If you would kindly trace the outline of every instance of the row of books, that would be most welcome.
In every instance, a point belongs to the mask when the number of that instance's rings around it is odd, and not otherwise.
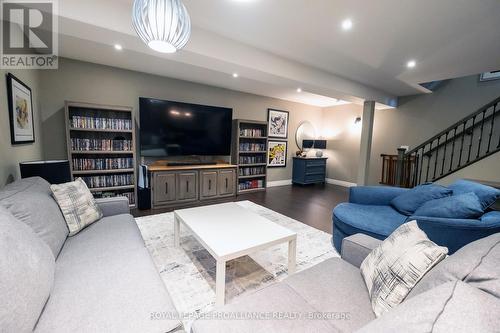
[[[240,156],[239,159],[239,164],[249,164],[266,163],[266,157],[261,155],[256,155],[258,156]]]
[[[265,133],[263,129],[240,129],[240,136],[251,137],[261,137],[265,136]]]
[[[239,186],[239,190],[255,189],[264,187],[264,180],[250,180],[252,181],[248,181],[240,182],[238,188]]]
[[[132,151],[132,140],[123,140],[101,139],[72,138],[71,139],[71,149],[77,151]]]
[[[135,193],[133,192],[96,192],[92,195],[96,198],[107,198],[123,196],[123,197],[127,197],[131,205],[135,204]]]
[[[71,121],[71,125],[73,128],[92,129],[101,129],[124,130],[132,130],[132,119],[101,118],[97,117],[72,116]]]
[[[91,176],[86,176],[82,178],[85,182],[89,188],[112,187],[116,186],[120,186],[133,185],[134,183],[134,178],[132,174],[122,174],[118,175],[113,175]]]
[[[251,142],[253,143],[240,143],[239,147],[240,151],[265,151],[266,149],[266,144],[262,143],[255,143]]]
[[[92,170],[101,170],[124,169],[129,169],[134,167],[134,163],[133,158],[73,158],[73,170],[79,171]]]
[[[239,175],[242,176],[261,175],[266,173],[266,171],[265,167],[240,167],[239,170]]]

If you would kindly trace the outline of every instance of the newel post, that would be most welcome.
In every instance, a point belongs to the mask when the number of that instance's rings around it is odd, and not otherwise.
[[[398,148],[397,151],[398,151],[398,155],[396,169],[396,185],[400,187],[402,187],[404,182],[404,161],[406,150],[405,148]]]

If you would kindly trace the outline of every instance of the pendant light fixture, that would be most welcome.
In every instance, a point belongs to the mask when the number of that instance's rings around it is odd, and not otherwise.
[[[180,0],[135,0],[133,7],[133,25],[136,32],[141,39],[151,48],[156,51],[164,53],[173,53],[185,46],[189,39],[191,31],[191,27],[190,18],[186,8]]]

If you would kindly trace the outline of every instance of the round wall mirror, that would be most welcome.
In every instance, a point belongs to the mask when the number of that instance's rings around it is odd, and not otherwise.
[[[297,147],[301,150],[307,149],[308,148],[312,148],[312,145],[316,136],[316,132],[315,128],[312,123],[308,121],[303,121],[298,127],[296,131],[295,138]],[[309,144],[304,147],[302,142],[305,140],[310,140]]]

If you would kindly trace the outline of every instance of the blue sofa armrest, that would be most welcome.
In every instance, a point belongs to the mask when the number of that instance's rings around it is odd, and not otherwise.
[[[405,188],[382,186],[361,186],[357,187],[350,187],[350,193],[349,202],[352,203],[367,205],[389,205],[392,199],[393,199],[399,195],[404,193],[409,190]]]
[[[439,245],[447,246],[449,250],[450,255],[465,245],[474,241],[488,236],[492,234],[500,232],[500,218],[494,214],[489,213],[484,215],[481,219],[455,219],[415,216],[411,216],[408,220],[416,220],[420,229],[422,229],[432,241]]]
[[[110,198],[101,198],[95,200],[98,206],[102,211],[104,217],[117,215],[122,214],[129,214],[130,212],[129,200],[125,197],[114,197]]]

